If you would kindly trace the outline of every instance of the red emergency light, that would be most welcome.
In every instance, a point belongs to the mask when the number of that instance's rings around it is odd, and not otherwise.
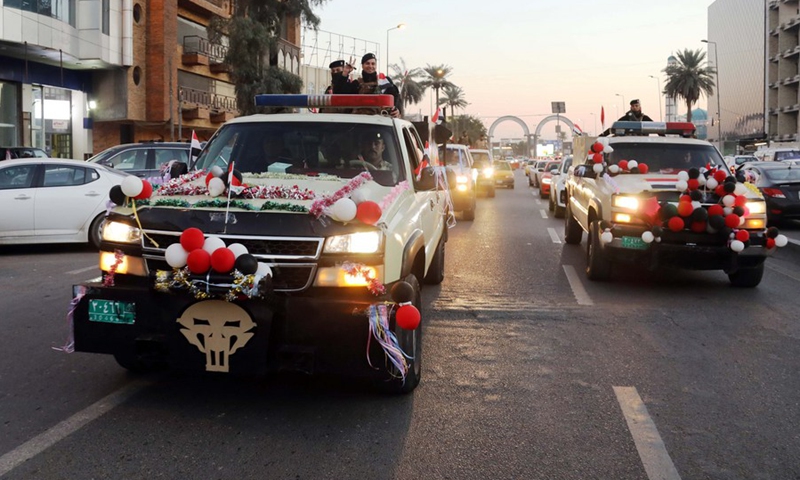
[[[256,106],[277,107],[318,108],[356,108],[361,107],[384,108],[390,108],[394,106],[394,98],[392,95],[374,94],[356,94],[352,95],[342,94],[320,95],[268,94],[255,95],[255,102]]]

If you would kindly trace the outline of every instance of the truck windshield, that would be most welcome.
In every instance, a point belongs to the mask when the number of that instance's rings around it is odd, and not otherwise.
[[[692,168],[699,168],[709,166],[715,166],[726,168],[723,159],[715,148],[711,145],[647,143],[617,143],[613,145],[614,151],[607,155],[606,159],[609,164],[616,164],[621,160],[635,160],[640,163],[645,163],[648,167],[650,172],[657,173],[675,173]]]
[[[317,176],[321,174],[335,175],[342,178],[353,178],[366,170],[370,172],[377,183],[386,186],[396,185],[406,177],[394,131],[391,127],[365,124],[316,122],[254,122],[229,124],[222,127],[213,138],[192,167],[207,170],[214,166],[219,166],[226,170],[232,160],[235,168],[243,173],[259,174],[273,172]]]
[[[491,160],[489,156],[488,152],[482,152],[472,151],[471,153],[473,158],[474,164],[477,168],[483,168],[491,166]]]

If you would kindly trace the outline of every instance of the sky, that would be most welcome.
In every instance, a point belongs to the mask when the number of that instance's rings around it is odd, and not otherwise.
[[[358,63],[365,49],[380,44],[380,52],[376,52],[381,72],[385,71],[387,34],[389,38],[389,61],[396,64],[402,58],[409,68],[445,64],[452,67],[451,81],[463,89],[469,105],[463,112],[479,117],[488,128],[501,116],[515,115],[525,122],[532,134],[540,121],[551,114],[551,102],[562,101],[566,103],[566,116],[590,134],[600,128],[600,109],[604,106],[606,125],[626,112],[631,99],[640,98],[643,111],[655,120],[659,120],[659,102],[663,113],[663,98],[657,95],[665,80],[663,70],[670,55],[684,49],[706,49],[707,12],[713,0],[495,0],[488,2],[470,2],[447,0],[414,0],[367,2],[360,0],[329,0],[315,11],[321,19],[319,30],[361,39],[345,48],[356,49]],[[497,125],[492,138],[521,138],[524,130],[514,122],[506,121]],[[433,102],[429,96],[422,103],[406,108],[413,113],[431,114]],[[548,122],[542,129],[543,138],[555,138],[555,122]],[[400,23],[407,25],[404,29],[387,31]],[[706,99],[702,97],[698,106],[705,108]],[[308,45],[309,35],[307,30],[303,42]]]

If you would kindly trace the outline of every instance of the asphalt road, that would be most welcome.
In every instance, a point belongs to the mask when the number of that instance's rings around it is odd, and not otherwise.
[[[279,376],[251,379],[164,374],[141,377],[129,375],[107,356],[55,351],[66,339],[71,284],[97,276],[96,253],[76,247],[0,248],[0,476],[4,479],[345,479],[675,479],[800,479],[800,331],[799,320],[800,253],[784,248],[769,260],[764,280],[757,289],[731,289],[723,272],[617,270],[610,282],[594,283],[584,279],[584,242],[578,247],[563,244],[563,221],[554,219],[518,172],[515,190],[499,190],[495,199],[480,199],[475,222],[461,222],[450,232],[444,284],[423,290],[424,354],[422,383],[411,396],[385,396],[343,380]]]

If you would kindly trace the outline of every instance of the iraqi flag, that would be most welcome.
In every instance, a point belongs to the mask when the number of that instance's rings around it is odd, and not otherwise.
[[[191,150],[190,154],[193,160],[198,157],[202,149],[200,142],[197,136],[195,131],[193,129],[191,140]]]
[[[605,131],[605,119],[604,108],[605,107],[601,106],[600,118],[601,122],[601,130],[604,131]]]
[[[436,112],[434,114],[431,120],[432,123],[436,124],[440,124],[440,116],[441,108],[438,108]]]
[[[583,135],[583,131],[582,130],[578,124],[573,124],[572,130],[574,135],[579,136]]]

